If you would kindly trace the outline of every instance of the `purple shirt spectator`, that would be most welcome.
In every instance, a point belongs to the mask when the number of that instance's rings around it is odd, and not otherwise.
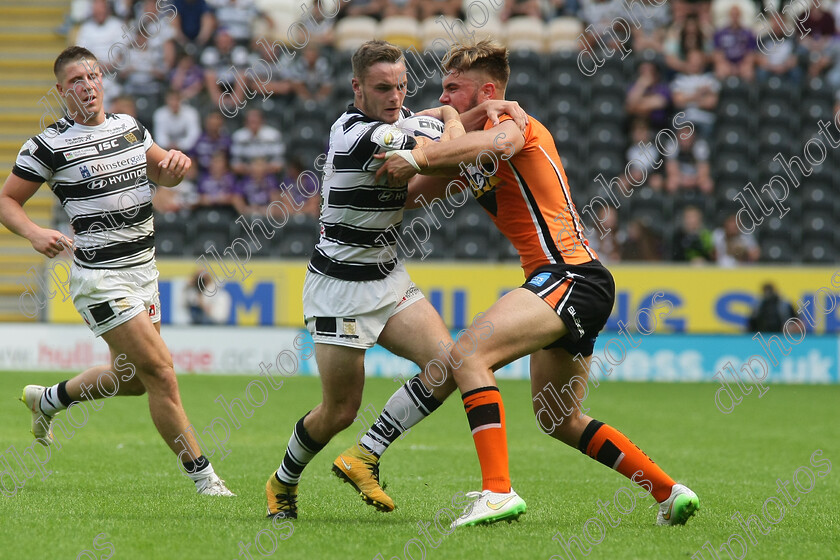
[[[261,179],[249,176],[245,177],[239,181],[236,187],[236,192],[243,197],[247,205],[252,206],[266,206],[271,203],[274,193],[278,191],[278,183],[275,175],[265,175]]]
[[[229,157],[232,142],[230,135],[223,131],[216,137],[205,131],[201,134],[192,151],[192,154],[196,159],[202,172],[208,170],[214,154],[218,152],[222,152]]]
[[[289,165],[289,172],[284,175],[280,189],[285,192],[294,200],[295,206],[299,206],[305,204],[308,199],[306,193],[316,193],[320,191],[320,183],[315,173],[311,172],[303,173],[303,170],[293,165]]]
[[[236,185],[234,174],[227,172],[220,176],[215,176],[209,173],[202,174],[198,182],[197,189],[200,196],[205,196],[213,200],[218,200],[236,193]]]
[[[756,37],[750,30],[743,28],[737,28],[727,27],[716,32],[714,36],[714,48],[723,51],[725,58],[733,63],[738,63],[750,52],[756,50]]]

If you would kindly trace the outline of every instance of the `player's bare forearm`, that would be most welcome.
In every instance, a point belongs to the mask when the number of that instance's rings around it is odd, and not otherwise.
[[[191,159],[178,150],[172,150],[166,151],[156,144],[147,150],[147,174],[149,179],[160,186],[171,187],[177,186],[182,180],[191,167]]]
[[[427,161],[420,163],[422,172],[426,174],[444,169],[459,168],[462,163],[469,164],[475,162],[481,152],[490,152],[500,156],[505,155],[508,160],[524,146],[524,137],[519,129],[513,121],[504,121],[500,125],[484,131],[470,133],[449,142],[432,144],[424,147],[423,152]]]
[[[442,171],[474,163],[480,154],[486,152],[492,153],[506,160],[514,156],[524,146],[525,140],[521,131],[512,120],[506,120],[499,125],[484,131],[470,133],[449,142],[437,142],[417,147],[410,151],[398,150],[389,152],[384,156],[388,159],[377,172],[376,177],[377,182],[386,175],[389,184],[394,186],[403,185],[416,174],[435,175]]]
[[[26,214],[21,205],[16,201],[11,198],[0,193],[0,223],[12,232],[27,239],[35,232],[38,227]]]
[[[39,187],[39,183],[24,180],[12,174],[8,178],[0,194],[0,223],[14,233],[28,240],[35,250],[51,258],[57,255],[66,247],[70,247],[72,242],[59,231],[40,227],[30,219],[24,211],[23,206]]]
[[[23,209],[23,205],[33,196],[40,186],[40,183],[25,180],[11,173],[0,191],[0,222],[8,229],[19,236],[29,239],[40,227],[29,218]]]
[[[446,188],[451,179],[451,176],[443,177],[432,177],[417,175],[409,181],[407,195],[406,209],[414,209],[422,207],[421,198],[430,201],[437,198],[442,199],[446,198]]]

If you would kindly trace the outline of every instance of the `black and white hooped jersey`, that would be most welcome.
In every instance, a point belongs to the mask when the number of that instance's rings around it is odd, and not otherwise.
[[[96,126],[85,126],[64,117],[26,142],[18,155],[12,173],[26,181],[47,182],[68,215],[74,234],[74,253],[77,264],[89,268],[123,268],[141,265],[154,260],[154,233],[150,186],[146,174],[146,152],[154,144],[151,135],[134,117],[123,114],[106,114],[105,122]]]
[[[394,125],[371,119],[352,104],[331,127],[329,146],[322,182],[321,235],[309,264],[309,270],[344,280],[365,281],[385,278],[396,264],[396,233],[400,228],[407,197],[407,185],[391,188],[384,177],[376,185],[375,174],[384,161],[373,157],[383,151],[415,148],[416,140],[399,129],[400,120],[413,114],[403,106],[399,120]]]

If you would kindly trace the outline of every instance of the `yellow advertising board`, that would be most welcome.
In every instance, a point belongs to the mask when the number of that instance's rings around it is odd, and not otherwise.
[[[710,267],[613,265],[609,267],[616,279],[616,303],[607,328],[613,330],[619,327],[619,321],[632,327],[638,320],[645,323],[647,315],[638,311],[670,305],[667,317],[659,323],[659,330],[666,332],[705,333],[740,333],[764,283],[772,282],[783,296],[798,308],[803,305],[813,319],[815,332],[840,332],[840,269],[827,267],[751,267],[732,269]],[[521,269],[514,264],[457,264],[408,261],[407,268],[413,279],[451,328],[458,329],[469,324],[476,313],[485,310],[506,292],[522,284],[524,280]],[[247,262],[242,269],[232,268],[233,273],[221,286],[231,298],[229,324],[248,326],[259,325],[302,326],[301,292],[306,266],[306,261],[262,261]],[[202,268],[193,260],[159,260],[158,265],[160,271],[161,311],[163,323],[172,323],[174,309],[183,304],[184,285]],[[81,320],[70,302],[57,297],[49,301],[47,314],[49,321],[77,323]]]

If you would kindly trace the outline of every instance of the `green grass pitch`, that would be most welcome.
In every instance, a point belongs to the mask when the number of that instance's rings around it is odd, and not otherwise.
[[[265,516],[264,483],[281,460],[293,423],[318,401],[320,389],[316,378],[290,378],[231,433],[226,459],[212,458],[215,469],[238,496],[232,499],[197,497],[189,480],[176,471],[176,460],[160,440],[150,420],[145,397],[107,400],[100,411],[91,412],[86,424],[56,450],[44,468],[53,471],[44,481],[36,474],[12,497],[0,497],[0,558],[234,559],[238,558],[353,559],[447,559],[486,558],[563,560],[568,557],[553,536],[581,536],[588,519],[599,518],[597,500],[611,503],[627,479],[541,433],[534,422],[527,381],[503,381],[513,486],[528,503],[528,512],[518,523],[466,528],[442,536],[434,526],[436,513],[447,531],[445,507],[450,506],[455,493],[479,489],[480,472],[462,406],[454,397],[394,445],[383,458],[382,477],[398,507],[392,514],[377,513],[329,472],[334,456],[354,441],[359,423],[335,438],[308,466],[300,486],[299,520],[274,530]],[[717,550],[735,533],[745,534],[731,515],[761,515],[764,502],[777,494],[777,479],[790,480],[801,466],[798,481],[808,490],[808,468],[814,473],[813,488],[805,494],[789,486],[796,507],[786,504],[782,519],[761,534],[753,523],[755,544],[747,538],[747,559],[840,558],[838,506],[840,502],[840,386],[772,386],[760,400],[752,393],[730,416],[719,412],[712,401],[717,384],[655,384],[601,383],[586,400],[592,415],[621,429],[671,475],[694,489],[701,498],[701,509],[685,527],[656,527],[652,497],[639,497],[627,515],[611,510],[619,526],[588,524],[591,539],[603,539],[585,556],[575,547],[575,558],[689,559],[707,542]],[[55,374],[0,373],[0,434],[5,458],[12,445],[20,452],[31,443],[28,412],[16,399],[25,383],[52,384],[63,378]],[[243,397],[249,377],[180,376],[180,386],[186,410],[199,432],[224,411],[214,399]],[[388,379],[367,379],[363,404],[379,410],[397,385]],[[821,478],[809,459],[820,448],[832,469]],[[11,460],[15,475],[22,479],[21,469]],[[769,516],[779,518],[770,501]],[[620,500],[629,509],[629,494]],[[712,559],[706,551],[695,558]],[[734,539],[733,552],[742,553]]]

